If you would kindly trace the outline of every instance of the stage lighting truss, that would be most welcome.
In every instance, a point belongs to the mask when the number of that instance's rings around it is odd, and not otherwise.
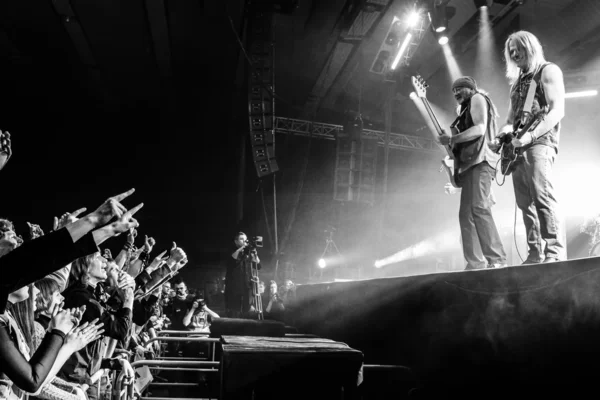
[[[401,18],[395,16],[384,40],[370,68],[370,72],[386,76],[390,74],[391,70],[396,70],[400,67],[409,65],[410,61],[419,45],[429,22],[424,16],[424,13],[416,9],[409,12]]]

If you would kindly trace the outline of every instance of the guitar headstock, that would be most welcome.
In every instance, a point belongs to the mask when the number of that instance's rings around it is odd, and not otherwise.
[[[411,77],[412,85],[418,97],[425,98],[426,96],[426,91],[428,86],[429,86],[423,78],[419,75],[415,76],[417,77],[413,76]]]

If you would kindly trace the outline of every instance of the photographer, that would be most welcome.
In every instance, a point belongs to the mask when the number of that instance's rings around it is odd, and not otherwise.
[[[219,315],[207,307],[206,302],[202,299],[195,299],[192,304],[183,320],[183,324],[191,331],[203,333],[210,333],[210,324],[213,319],[220,318]]]
[[[257,264],[257,268],[260,269],[260,260],[257,254],[256,247],[262,247],[262,242],[258,246],[256,240],[249,242],[245,233],[239,231],[234,238],[234,243],[235,247],[233,252],[227,255],[227,262],[225,296],[226,313],[229,318],[242,318],[247,316],[253,299],[252,294],[252,277],[251,266],[253,262]]]

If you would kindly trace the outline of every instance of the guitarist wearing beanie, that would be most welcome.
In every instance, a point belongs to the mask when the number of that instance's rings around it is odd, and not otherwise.
[[[487,95],[479,91],[476,82],[472,77],[464,76],[456,80],[452,86],[453,95],[460,107],[458,117],[451,126],[451,133],[443,131],[439,138],[440,144],[451,146],[454,153],[459,184],[462,189],[460,202],[459,219],[464,256],[467,263],[466,270],[501,267],[506,266],[506,254],[492,214],[491,185],[495,175],[495,169],[499,156],[490,148],[489,143],[495,138],[497,113],[494,105]]]

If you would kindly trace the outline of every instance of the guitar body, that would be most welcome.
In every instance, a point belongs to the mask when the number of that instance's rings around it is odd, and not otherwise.
[[[534,130],[543,119],[545,115],[544,113],[540,113],[528,117],[528,121],[525,125],[521,124],[516,130],[511,133],[507,133],[502,139],[503,144],[501,154],[501,171],[503,175],[510,175],[514,170],[518,164],[524,148],[515,148],[511,143],[514,138],[521,138],[526,133]]]
[[[506,140],[511,140],[504,144],[502,148],[501,159],[501,173],[504,175],[510,175],[514,170],[518,164],[518,160],[521,155],[520,149],[516,149],[510,142],[514,136],[511,133],[506,135],[511,137]]]
[[[455,167],[455,163],[453,158],[447,156],[441,161],[442,169],[446,174],[449,180],[453,187],[458,188],[462,186],[458,178],[458,171]]]

